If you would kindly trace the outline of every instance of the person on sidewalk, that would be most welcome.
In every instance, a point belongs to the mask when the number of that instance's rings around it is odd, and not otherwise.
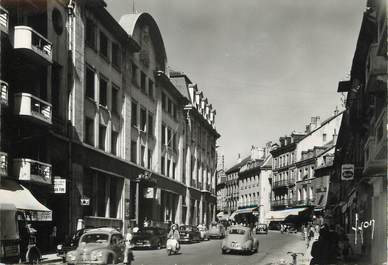
[[[320,235],[318,240],[313,243],[311,250],[311,254],[312,258],[310,264],[311,265],[321,265],[336,264],[336,254],[332,252],[333,248],[333,243],[331,240],[330,236],[330,232],[325,228],[324,228],[320,230]]]
[[[133,238],[133,234],[132,227],[130,226],[128,226],[127,232],[125,235],[125,247],[124,260],[124,264],[130,265],[131,263],[134,259],[133,253],[131,249],[131,242]]]

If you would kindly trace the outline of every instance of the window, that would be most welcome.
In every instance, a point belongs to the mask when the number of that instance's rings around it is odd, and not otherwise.
[[[89,67],[87,67],[86,70],[86,87],[85,96],[90,98],[94,100],[95,81],[95,72]]]
[[[112,43],[111,48],[111,55],[112,65],[119,69],[120,71],[121,69],[121,50],[120,46],[116,43]]]
[[[165,146],[166,144],[166,132],[165,134],[166,128],[164,124],[162,124],[162,145]]]
[[[117,155],[117,151],[118,139],[118,132],[112,131],[111,140],[111,152],[113,155]]]
[[[106,130],[106,126],[102,125],[100,125],[99,128],[99,147],[101,150],[105,150],[105,146]]]
[[[146,109],[142,107],[140,110],[140,130],[143,130],[141,131],[146,132],[147,118],[147,113]]]
[[[170,115],[172,112],[172,103],[170,99],[168,97],[167,99],[167,105],[168,103],[167,107],[167,111]]]
[[[175,179],[176,164],[174,161],[173,163],[172,174],[172,178]]]
[[[137,103],[133,101],[132,102],[132,106],[131,113],[132,111],[131,116],[132,114],[131,121],[131,125],[135,127],[137,127]]]
[[[175,152],[177,150],[176,135],[177,134],[173,133],[172,140],[172,147]]]
[[[86,44],[90,47],[96,50],[96,27],[94,23],[91,19],[87,19],[86,22],[86,34],[85,32],[86,38]]]
[[[145,93],[146,93],[146,76],[144,72],[141,72],[141,82],[140,87],[142,92]]]
[[[162,91],[162,108],[165,112],[166,110],[166,96]]]
[[[148,81],[148,95],[152,98],[154,98],[154,84],[152,80],[150,78]]]
[[[106,59],[108,59],[108,39],[106,35],[101,31],[100,32],[100,55],[101,55]]]
[[[131,162],[136,163],[137,163],[137,142],[135,141],[131,141]]]
[[[145,164],[145,149],[146,149],[144,145],[142,145],[141,148],[141,155],[140,160],[141,166],[143,166],[144,168]]]
[[[120,88],[113,84],[112,85],[112,98],[111,103],[112,113],[117,114],[117,116],[120,112],[119,107],[119,92]]]
[[[102,76],[100,78],[100,99],[99,101],[100,105],[107,106],[107,89],[108,83],[106,79]]]
[[[149,136],[153,136],[154,135],[153,128],[153,114],[149,112],[148,115],[148,134]]]
[[[163,155],[161,158],[161,171],[162,175],[165,175],[165,158]]]
[[[323,136],[323,142],[326,142],[327,136],[326,132],[325,134],[324,132],[322,136]]]
[[[138,85],[137,72],[137,67],[133,62],[132,65],[132,83],[136,85]]]
[[[85,143],[86,143],[93,146],[94,144],[94,120],[86,117],[85,120]]]
[[[173,118],[176,119],[177,119],[177,108],[175,104],[173,106]]]
[[[167,145],[170,147],[172,147],[171,134],[172,132],[170,128],[168,126],[167,128]]]
[[[148,153],[147,168],[150,169],[151,169],[152,165],[152,150],[150,149],[148,149]]]
[[[170,176],[170,170],[171,160],[169,159],[167,159],[167,174],[166,174],[169,178]]]

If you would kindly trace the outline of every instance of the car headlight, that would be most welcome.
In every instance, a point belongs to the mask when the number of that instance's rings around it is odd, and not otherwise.
[[[91,260],[97,260],[101,259],[103,255],[102,251],[98,250],[96,251],[92,251],[91,254]]]
[[[61,244],[59,245],[57,245],[57,250],[62,250],[63,245]]]

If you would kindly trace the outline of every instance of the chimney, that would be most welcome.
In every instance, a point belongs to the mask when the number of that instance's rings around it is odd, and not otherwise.
[[[241,163],[242,160],[241,157],[240,153],[238,153],[238,157],[237,162],[240,163]]]
[[[251,160],[256,160],[263,159],[264,157],[264,150],[263,148],[259,148],[253,145],[252,144],[251,151]]]

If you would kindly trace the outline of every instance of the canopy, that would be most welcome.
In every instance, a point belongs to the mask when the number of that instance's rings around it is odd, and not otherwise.
[[[233,212],[229,218],[230,219],[234,219],[236,215],[241,214],[245,214],[252,213],[258,209],[258,207],[253,207],[249,208],[239,209]]]
[[[0,185],[0,197],[1,199],[0,204],[5,205],[14,205],[16,209],[20,210],[31,211],[31,219],[34,221],[51,221],[51,217],[52,213],[50,209],[49,209],[38,201],[31,193],[28,189],[12,180],[8,179],[2,179]]]
[[[298,215],[298,213],[308,208],[304,207],[302,208],[295,208],[282,210],[276,211],[269,211],[267,214],[267,220],[270,221],[284,221],[285,218],[290,215]]]

